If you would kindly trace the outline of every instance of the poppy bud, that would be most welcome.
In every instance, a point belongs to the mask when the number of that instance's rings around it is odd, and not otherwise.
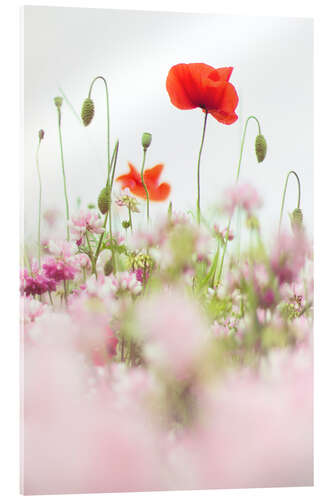
[[[149,133],[143,133],[142,138],[142,145],[145,150],[150,146],[152,139],[152,135]]]
[[[113,268],[112,259],[111,259],[107,261],[104,266],[104,273],[107,277],[108,276],[113,272]]]
[[[102,189],[98,198],[98,205],[99,209],[102,214],[106,214],[109,210],[111,202],[110,189],[109,187],[106,187]]]
[[[58,96],[54,98],[54,102],[56,107],[60,110],[61,107],[63,102],[63,98],[59,96]]]
[[[301,209],[300,208],[296,208],[292,213],[290,217],[292,226],[296,228],[300,228],[302,226],[303,220],[303,214]]]
[[[265,159],[267,151],[267,144],[265,139],[263,135],[259,134],[256,138],[255,145],[255,150],[257,158],[257,161],[260,163]]]
[[[38,133],[39,138],[40,142],[44,137],[45,134],[43,129],[40,129]]]
[[[86,98],[83,103],[82,106],[81,113],[81,117],[84,125],[87,126],[90,124],[94,116],[94,103],[91,98]]]
[[[130,226],[130,222],[126,220],[122,222],[122,226],[124,229],[128,229]]]

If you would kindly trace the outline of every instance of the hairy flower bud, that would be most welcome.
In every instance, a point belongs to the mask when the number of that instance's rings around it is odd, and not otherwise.
[[[130,226],[130,222],[126,220],[124,221],[122,221],[122,226],[124,229],[128,229]]]
[[[255,145],[255,150],[257,158],[257,161],[260,163],[265,159],[267,151],[267,144],[265,139],[263,135],[259,134],[256,138]]]
[[[90,124],[94,116],[94,103],[91,98],[86,98],[83,103],[82,106],[81,113],[81,117],[84,125],[87,126]]]
[[[59,96],[58,96],[54,98],[54,102],[56,107],[59,109],[61,108],[63,102],[63,98]]]
[[[152,139],[152,135],[149,133],[143,133],[142,138],[142,145],[145,150],[150,146]]]
[[[39,138],[40,142],[44,137],[45,133],[43,129],[40,129],[38,133]]]
[[[295,229],[299,229],[302,227],[303,219],[303,214],[301,209],[296,207],[290,216],[292,228]]]
[[[102,214],[106,214],[109,210],[111,202],[111,198],[110,189],[109,187],[106,187],[102,189],[98,198],[98,205],[99,209]]]
[[[105,263],[104,268],[104,273],[107,277],[108,276],[113,272],[113,268],[112,259],[110,259]]]

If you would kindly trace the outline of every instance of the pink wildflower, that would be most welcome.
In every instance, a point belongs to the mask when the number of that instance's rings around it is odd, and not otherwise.
[[[145,357],[154,366],[172,373],[177,378],[185,378],[190,375],[194,366],[197,361],[206,340],[206,326],[195,302],[190,300],[179,292],[173,291],[161,293],[146,300],[139,307],[136,318],[145,343],[144,349]]]
[[[29,336],[29,331],[32,325],[34,325],[37,320],[44,314],[50,310],[50,306],[32,298],[33,297],[22,297],[21,300],[22,313],[22,317],[24,325],[25,336],[25,340],[31,341],[30,334]]]
[[[39,269],[38,264],[36,259],[32,259],[31,264],[31,272],[30,274],[26,268],[21,273],[21,293],[27,296],[32,295],[41,295],[46,292],[55,291],[56,287],[56,282],[51,276],[47,276],[45,272]]]
[[[224,240],[226,240],[228,233],[228,240],[231,241],[234,239],[234,234],[232,230],[227,228],[227,227],[222,230],[220,228],[217,224],[214,224],[214,231],[216,234],[218,236]]]
[[[99,217],[97,212],[89,211],[85,211],[81,210],[78,215],[72,216],[71,220],[70,229],[71,232],[78,241],[82,240],[86,235],[88,230],[90,233],[101,234],[104,232],[103,224],[103,220]]]
[[[272,269],[276,275],[280,284],[287,283],[291,283],[296,280],[301,270],[305,264],[306,258],[309,253],[309,246],[304,233],[302,232],[298,232],[292,235],[284,233],[278,236],[271,257],[271,265]]]
[[[76,257],[74,254],[75,244],[65,241],[56,242],[50,241],[49,244],[49,249],[53,256],[46,256],[43,262],[43,269],[47,277],[56,281],[70,280],[73,279],[78,270],[78,265],[76,261]]]
[[[91,267],[91,262],[87,254],[82,253],[78,253],[80,254],[77,254],[75,260],[79,267],[83,269],[90,269]]]
[[[236,207],[239,206],[249,214],[250,214],[256,209],[260,208],[262,204],[261,200],[257,192],[254,187],[249,184],[236,184],[236,185],[226,190],[225,195],[225,200],[223,204],[223,210],[232,215]]]

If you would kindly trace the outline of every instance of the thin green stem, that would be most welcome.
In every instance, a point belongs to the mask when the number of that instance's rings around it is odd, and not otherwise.
[[[39,140],[36,153],[36,164],[38,177],[39,185],[39,194],[38,215],[38,264],[40,268],[41,260],[41,209],[42,191],[42,187],[40,171],[39,164],[39,151],[41,143],[41,139],[39,137]]]
[[[240,170],[243,156],[244,147],[248,122],[252,119],[256,121],[258,128],[258,134],[261,134],[261,129],[259,121],[254,115],[250,115],[246,120],[244,128],[241,142],[241,146],[239,159],[237,169],[236,175],[236,179],[235,183],[237,184],[239,179],[240,174]],[[226,239],[222,255],[220,268],[218,275],[218,282],[219,284],[222,274],[225,255],[227,249],[229,233],[231,225],[232,219],[232,213],[229,217],[229,219],[226,234]]]
[[[141,180],[145,190],[146,196],[146,202],[147,218],[147,222],[149,222],[149,195],[144,179],[144,169],[146,157],[147,148],[143,148],[143,158],[141,170]]]
[[[292,173],[296,178],[298,187],[298,193],[297,208],[301,207],[300,206],[301,196],[301,187],[300,180],[296,172],[292,170],[288,172],[285,183],[283,193],[281,207],[280,211],[279,230],[280,232],[283,215],[285,200],[287,188],[289,177]]]
[[[92,267],[92,271],[96,276],[97,278],[96,265],[96,260],[94,257],[94,256],[89,238],[89,233],[87,230],[86,237],[87,243],[89,250],[89,256],[91,261]]]
[[[116,166],[118,154],[119,146],[119,140],[116,141],[116,142],[112,156],[111,162],[111,166],[110,171],[112,170],[112,172],[110,184],[110,190],[112,191],[113,184],[114,180]]]
[[[204,122],[202,136],[199,152],[197,166],[197,221],[199,225],[201,221],[200,198],[200,169],[201,155],[202,153],[205,136],[207,122],[208,112],[209,111],[205,110]]]
[[[245,142],[246,134],[248,123],[250,119],[254,119],[257,123],[258,127],[258,132],[259,136],[261,133],[261,129],[259,121],[254,115],[252,115],[248,117],[245,124],[241,142],[241,148],[240,153],[237,170],[236,178],[236,182],[238,181],[240,173],[240,169],[243,155],[244,146]]]
[[[60,107],[57,107],[58,113],[58,124],[59,138],[60,146],[61,160],[63,179],[64,192],[66,209],[66,214],[67,236],[67,240],[68,242],[70,238],[69,227],[69,206],[67,190],[66,181],[66,177],[64,165],[63,145],[62,141],[61,124],[61,112]]]
[[[67,297],[67,290],[66,281],[64,278],[63,282],[64,292],[64,297],[66,305],[68,304]]]
[[[129,222],[132,233],[133,231],[132,220],[131,209],[129,205],[128,208]]]
[[[111,165],[112,173],[110,187],[110,197],[111,195],[112,187],[115,173],[115,169],[117,160],[119,145],[119,140],[117,140],[114,148],[111,160]],[[98,261],[97,260],[103,240],[105,233],[106,232],[103,232],[100,237],[96,251],[95,257],[95,261]],[[110,214],[111,217],[111,208],[112,200],[111,200],[109,212],[107,212],[105,216],[103,226],[105,230],[107,222],[107,221],[109,213]]]
[[[102,76],[98,76],[93,79],[93,80],[90,86],[88,97],[91,98],[91,94],[93,86],[96,81],[96,80],[100,79],[104,82],[106,94],[107,117],[107,164],[108,172],[107,185],[109,182],[109,178],[111,169],[110,158],[110,122],[109,101],[109,96],[108,87],[106,79]]]
[[[109,224],[110,242],[110,246],[112,254],[112,259],[113,269],[115,273],[116,271],[116,260],[114,252],[113,240],[112,227],[112,196],[111,196],[114,179],[117,160],[118,154],[119,144],[119,140],[117,140],[114,149],[110,166],[110,172],[108,172],[108,181],[106,181],[110,183],[110,196],[111,198],[109,210]],[[111,171],[112,169],[111,182],[109,178],[109,177]],[[111,167],[112,164],[112,168]]]

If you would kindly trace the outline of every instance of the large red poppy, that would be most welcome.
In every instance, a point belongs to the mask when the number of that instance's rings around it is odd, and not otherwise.
[[[213,67],[203,63],[191,63],[189,64],[178,64],[172,67],[169,72],[166,83],[166,87],[171,101],[177,108],[185,110],[199,107],[208,112],[220,122],[228,125],[234,123],[238,117],[235,112],[238,102],[238,96],[234,87],[229,81],[233,68],[229,67],[215,69]]]
[[[170,193],[171,188],[169,184],[164,182],[165,183],[158,184],[158,182],[164,166],[163,164],[157,164],[157,165],[144,171],[144,179],[148,192],[150,201],[163,201],[167,199]],[[130,173],[119,176],[116,180],[122,184],[122,188],[129,188],[133,194],[141,198],[146,199],[146,195],[144,187],[141,180],[141,176],[137,169],[129,162]]]

